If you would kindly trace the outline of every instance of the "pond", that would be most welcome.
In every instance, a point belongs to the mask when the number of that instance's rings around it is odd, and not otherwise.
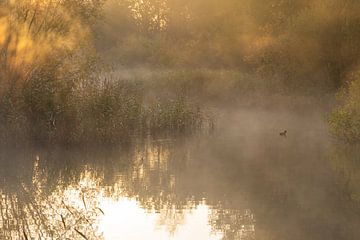
[[[172,239],[177,240],[197,239],[238,239],[242,240],[255,239],[270,240],[274,239],[297,240],[311,239],[320,240],[358,239],[360,235],[360,205],[360,163],[357,148],[350,146],[337,146],[328,135],[322,115],[315,112],[310,114],[297,111],[245,110],[223,111],[214,133],[179,137],[148,137],[134,140],[129,144],[109,149],[85,148],[80,149],[3,147],[0,154],[0,233],[1,239],[104,239],[109,240]],[[289,132],[286,137],[278,134],[285,129]]]

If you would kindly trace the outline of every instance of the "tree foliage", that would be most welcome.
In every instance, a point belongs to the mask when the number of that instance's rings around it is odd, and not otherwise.
[[[359,43],[360,39],[360,17],[357,13],[360,9],[360,2],[352,0],[345,1],[339,0],[326,1],[322,0],[311,1],[305,0],[271,0],[266,2],[259,0],[227,0],[223,1],[207,0],[196,0],[192,1],[184,0],[148,0],[144,1],[130,0],[109,0],[107,4],[107,11],[112,14],[107,15],[107,24],[104,28],[103,39],[107,39],[106,50],[106,56],[113,61],[117,61],[129,66],[140,65],[183,67],[194,66],[218,68],[236,68],[251,71],[268,78],[278,78],[284,83],[297,85],[302,84],[312,85],[317,84],[321,87],[338,88],[344,80],[344,76],[357,64],[360,51]]]

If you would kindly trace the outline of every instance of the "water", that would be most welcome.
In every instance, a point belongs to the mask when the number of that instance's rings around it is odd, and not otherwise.
[[[104,239],[108,240],[167,239],[182,240],[193,239],[233,239],[248,240],[252,239],[319,240],[359,239],[360,164],[358,147],[334,145],[328,134],[321,114],[263,110],[239,110],[222,113],[217,130],[213,135],[139,139],[128,145],[109,149],[46,149],[2,148],[0,155],[0,227],[0,239]],[[289,130],[287,138],[279,136],[279,132],[285,129]]]

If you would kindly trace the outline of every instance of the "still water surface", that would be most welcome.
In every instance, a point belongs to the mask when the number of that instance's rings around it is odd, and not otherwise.
[[[321,116],[317,114],[302,114],[285,111],[245,111],[226,113],[222,116],[217,131],[211,135],[172,138],[168,137],[139,139],[128,145],[109,149],[28,149],[10,148],[2,149],[0,155],[0,239],[97,239],[116,240],[169,239],[180,240],[235,239],[246,240],[255,239],[270,240],[274,239],[295,240],[319,239],[320,240],[360,239],[360,206],[360,165],[358,148],[349,146],[339,146],[331,142]],[[278,132],[286,128],[289,132],[287,137],[280,137]]]

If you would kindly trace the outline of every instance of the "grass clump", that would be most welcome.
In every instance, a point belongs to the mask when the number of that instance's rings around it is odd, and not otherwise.
[[[147,111],[147,115],[149,123],[149,126],[152,131],[171,130],[175,131],[182,132],[189,130],[197,130],[201,128],[205,120],[205,115],[201,112],[200,107],[192,106],[188,103],[182,98],[180,98],[173,100],[168,100],[163,102],[158,100],[156,103],[149,107]]]
[[[144,116],[142,103],[143,99],[143,92],[141,86],[130,81],[125,81],[110,79],[104,79],[96,86],[89,86],[90,89],[83,89],[83,98],[79,100],[81,105],[76,107],[79,113],[78,120],[80,127],[76,137],[82,141],[88,141],[94,138],[103,142],[115,142],[128,137],[143,124],[143,120]]]

